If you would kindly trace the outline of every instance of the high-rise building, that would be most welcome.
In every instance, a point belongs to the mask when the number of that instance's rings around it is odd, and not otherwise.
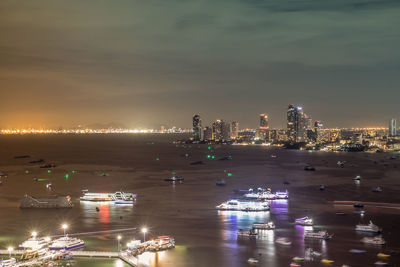
[[[390,120],[389,131],[389,136],[393,136],[391,137],[397,136],[397,123],[396,118],[395,120],[394,118]]]
[[[307,130],[311,130],[312,128],[312,123],[311,118],[304,114],[302,107],[294,107],[293,105],[289,105],[288,107],[287,116],[287,133],[289,141],[294,142],[305,142],[306,140],[307,134]]]
[[[287,133],[289,141],[294,142],[296,141],[297,131],[297,119],[296,121],[297,114],[297,110],[294,106],[290,104],[288,107],[287,114]]]
[[[233,121],[232,123],[231,121],[231,138],[234,139],[238,138],[239,134],[239,123],[237,121]]]
[[[269,128],[268,115],[266,114],[260,114],[259,117],[259,127],[256,132],[256,138],[260,139],[261,140],[266,140],[267,138],[267,133]]]
[[[228,140],[230,137],[230,124],[229,124],[222,120],[217,120],[212,124],[213,140],[217,141]]]
[[[206,126],[203,130],[204,136],[204,140],[213,140],[213,132],[211,127]]]
[[[317,143],[322,143],[323,137],[323,123],[322,125],[321,121],[315,121],[314,126],[315,140],[313,140]]]
[[[196,114],[193,117],[193,139],[197,141],[200,141],[202,136],[202,132],[201,121],[200,115]]]

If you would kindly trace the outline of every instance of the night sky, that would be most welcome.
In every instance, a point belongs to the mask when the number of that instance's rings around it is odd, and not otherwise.
[[[390,118],[400,116],[400,1],[396,0],[153,0],[102,1],[98,0],[72,1],[36,0],[32,1],[0,0],[0,127],[65,127],[113,122],[129,127],[159,127],[160,125],[190,127],[192,114],[200,113],[205,123],[215,119],[239,120],[241,127],[256,127],[259,113],[269,113],[271,127],[284,127],[287,104],[301,105],[312,118],[322,120],[328,127],[371,126],[387,126]]]

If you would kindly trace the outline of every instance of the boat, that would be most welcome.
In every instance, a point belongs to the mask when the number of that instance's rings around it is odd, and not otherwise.
[[[350,253],[359,254],[366,253],[366,250],[354,249],[350,249],[349,251]]]
[[[304,167],[304,170],[307,171],[315,171],[316,170],[315,167],[308,165]]]
[[[38,238],[34,236],[25,241],[21,244],[20,244],[18,248],[22,250],[26,250],[30,249],[31,250],[36,250],[45,247],[49,245],[51,241],[50,238]]]
[[[330,264],[334,262],[333,260],[323,259],[322,258],[321,263]]]
[[[224,180],[217,180],[216,183],[217,186],[225,186],[226,185],[226,181]]]
[[[311,248],[307,248],[309,249],[306,249],[305,253],[308,259],[309,258],[312,256],[315,257],[319,257],[323,254],[320,252],[316,251]]]
[[[333,235],[328,234],[328,232],[323,230],[324,231],[306,231],[304,235],[304,238],[307,239],[307,238],[314,239],[321,239],[326,240],[331,239]]]
[[[387,266],[388,264],[388,263],[380,261],[375,262],[375,265],[378,266]]]
[[[362,215],[366,214],[365,213],[365,211],[363,210],[355,210],[354,213]]]
[[[301,267],[301,265],[297,263],[293,262],[290,264],[290,267]]]
[[[380,233],[382,229],[378,227],[378,226],[372,223],[372,221],[370,221],[369,224],[358,224],[355,229],[356,231],[367,232]]]
[[[313,220],[307,216],[305,217],[296,219],[295,222],[295,224],[306,226],[312,226],[313,224]]]
[[[256,191],[251,188],[248,191],[248,193],[244,194],[244,197],[250,199],[265,199],[272,200],[276,198],[276,195],[272,193],[270,189],[264,189],[260,187],[256,190]]]
[[[287,190],[285,192],[279,191],[275,192],[276,199],[287,199],[289,198],[289,194]]]
[[[348,214],[347,213],[341,212],[336,212],[336,215],[340,216],[344,216]]]
[[[356,208],[362,208],[365,206],[361,203],[355,203],[353,206]]]
[[[357,176],[353,178],[353,180],[357,180],[360,181],[361,180],[361,176],[359,175],[357,175]]]
[[[378,253],[377,256],[377,257],[382,258],[388,258],[392,255],[382,253]]]
[[[173,176],[169,178],[164,179],[164,181],[169,182],[179,182],[183,181],[183,177],[181,176],[174,176],[176,175]]]
[[[15,258],[11,258],[6,260],[0,259],[0,266],[3,267],[10,267],[15,266],[17,261],[16,260]]]
[[[325,190],[325,186],[323,185],[321,185],[319,189],[320,191],[324,191]]]
[[[282,237],[281,238],[277,238],[275,242],[279,244],[288,246],[292,244],[292,243],[288,238]]]
[[[292,259],[292,260],[296,262],[300,262],[304,261],[304,258],[298,257],[297,256]]]
[[[254,231],[254,229],[239,229],[237,232],[237,236],[240,237],[242,236],[247,237],[254,237],[258,235],[257,232]]]
[[[41,165],[40,168],[52,168],[56,167],[56,164],[54,163],[49,163],[47,164]]]
[[[260,230],[270,230],[275,229],[275,226],[273,222],[271,221],[272,222],[264,223],[253,223],[253,229]]]
[[[254,211],[269,211],[270,207],[266,201],[239,201],[235,199],[232,199],[217,206],[215,207],[219,210],[243,211],[249,211],[247,212]]]
[[[386,243],[384,239],[383,240],[382,236],[377,236],[373,237],[365,237],[360,241],[366,244],[380,245],[384,245]]]
[[[49,247],[50,250],[71,250],[79,248],[86,246],[85,245],[84,241],[80,239],[66,236],[64,236],[53,241]]]
[[[249,258],[248,261],[248,263],[253,264],[257,264],[259,261],[257,259],[253,258]]]
[[[118,191],[114,193],[92,193],[85,191],[87,192],[82,192],[85,194],[79,199],[82,201],[92,201],[96,202],[103,201],[113,201],[117,203],[118,202],[123,203],[121,202],[133,204],[136,200],[136,194],[121,192],[123,191]]]
[[[382,192],[383,191],[381,187],[379,186],[374,188],[373,187],[372,192]]]

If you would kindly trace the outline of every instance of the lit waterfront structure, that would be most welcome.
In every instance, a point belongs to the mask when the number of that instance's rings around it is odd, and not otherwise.
[[[199,114],[195,114],[193,117],[192,122],[193,120],[193,138],[195,141],[199,141],[202,140],[202,130],[203,130],[201,126],[201,119]]]
[[[390,121],[389,128],[389,135],[390,137],[394,137],[397,136],[397,120],[394,118],[393,117]]]

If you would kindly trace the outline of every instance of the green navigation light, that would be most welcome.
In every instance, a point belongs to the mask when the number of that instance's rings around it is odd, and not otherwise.
[[[208,146],[208,150],[211,150],[211,146]]]
[[[209,155],[207,155],[207,157],[209,160],[211,156]]]
[[[228,173],[227,176],[230,177],[232,176],[232,173]]]
[[[29,174],[29,171],[27,170],[24,172],[27,174]]]
[[[158,162],[160,160],[158,156],[156,159]]]
[[[51,170],[47,170],[47,173],[51,173]]]
[[[68,181],[69,175],[69,174],[65,174],[65,177]]]
[[[211,158],[214,159],[215,159],[215,155],[212,155]]]

